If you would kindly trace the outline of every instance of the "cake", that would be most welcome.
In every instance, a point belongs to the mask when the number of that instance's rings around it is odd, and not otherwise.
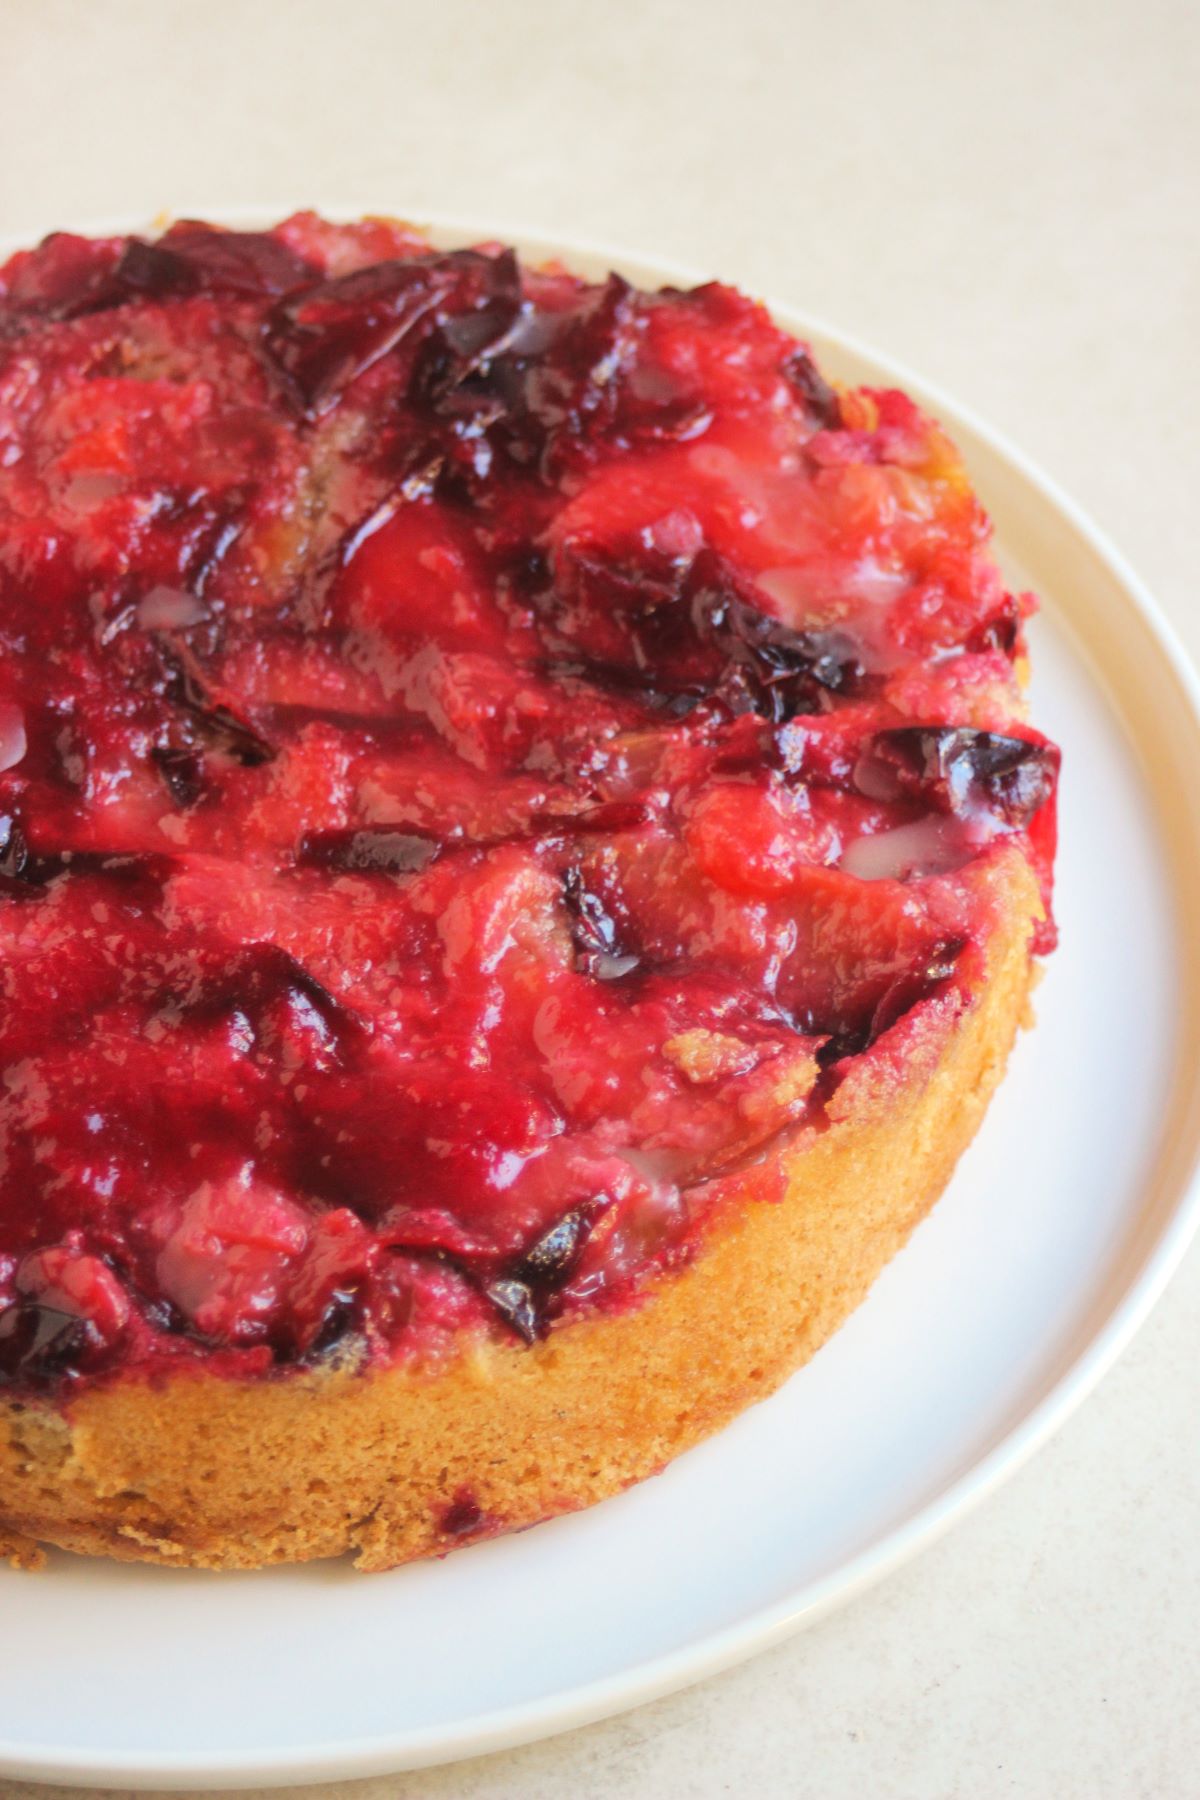
[[[0,270],[0,1547],[32,1565],[46,1544],[125,1559],[226,1569],[352,1553],[380,1569],[590,1504],[654,1472],[784,1380],[838,1328],[943,1189],[1003,1070],[1040,956],[1049,951],[1058,751],[1027,722],[1022,694],[1029,595],[1009,593],[988,552],[989,526],[951,442],[902,392],[836,388],[762,306],[719,283],[653,292],[522,262],[498,243],[446,251],[391,220],[330,224],[309,212],[257,233],[179,222],[157,238],[53,235]]]

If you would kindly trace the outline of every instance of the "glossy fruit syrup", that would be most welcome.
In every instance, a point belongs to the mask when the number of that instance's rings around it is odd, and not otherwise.
[[[835,390],[762,308],[723,285],[651,293],[526,267],[499,245],[445,253],[389,222],[337,226],[300,214],[265,234],[178,224],[157,241],[53,236],[0,273],[0,1386],[46,1392],[133,1368],[153,1373],[198,1364],[247,1375],[329,1359],[438,1358],[469,1328],[531,1341],[588,1308],[629,1305],[650,1275],[690,1255],[735,1171],[791,1131],[816,1129],[853,1059],[904,1054],[905,1034],[967,1005],[991,918],[987,866],[1017,843],[1050,894],[1057,751],[1024,723],[1016,678],[1030,598],[1008,594],[987,553],[988,526],[950,444],[902,393]]]

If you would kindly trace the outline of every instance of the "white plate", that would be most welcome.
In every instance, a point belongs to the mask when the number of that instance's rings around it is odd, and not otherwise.
[[[1200,715],[1195,679],[1137,579],[1068,501],[1018,454],[944,396],[862,348],[782,307],[774,309],[840,377],[906,386],[951,427],[992,515],[1009,575],[1041,593],[1045,609],[1032,631],[1035,721],[1064,746],[1059,907],[1063,941],[1037,994],[1038,1028],[1018,1045],[1008,1077],[947,1195],[847,1326],[787,1387],[656,1479],[587,1513],[391,1574],[361,1577],[342,1564],[234,1575],[132,1569],[58,1554],[38,1578],[0,1569],[0,1772],[26,1778],[148,1786],[244,1785],[371,1774],[475,1754],[581,1724],[686,1684],[772,1644],[895,1567],[1009,1474],[1075,1407],[1134,1333],[1179,1260],[1198,1217],[1193,1175],[1200,1151],[1200,968],[1185,923],[1200,910]],[[695,278],[617,254],[561,250],[585,274],[617,266],[642,283]],[[443,242],[478,240],[496,229],[446,225]],[[555,246],[506,233],[543,257]]]

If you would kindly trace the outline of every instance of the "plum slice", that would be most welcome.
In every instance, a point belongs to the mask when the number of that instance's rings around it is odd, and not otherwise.
[[[529,1245],[512,1270],[485,1282],[483,1291],[507,1324],[526,1342],[532,1342],[547,1331],[553,1299],[559,1289],[569,1280],[594,1226],[609,1202],[602,1196],[594,1204],[573,1208]]]
[[[113,287],[121,297],[162,299],[200,292],[240,294],[260,298],[280,295],[312,279],[314,270],[282,241],[267,233],[226,231],[183,221],[154,243],[130,238],[112,274]]]
[[[685,712],[705,703],[730,716],[753,712],[776,724],[827,708],[836,696],[862,692],[867,676],[853,638],[838,629],[799,630],[764,610],[756,590],[715,551],[703,546],[691,557],[669,558],[641,546],[627,558],[587,544],[570,544],[561,561],[557,586],[543,604],[552,629],[580,651],[579,671],[584,677],[644,694],[649,704]]]
[[[966,816],[981,809],[993,815],[1011,829],[1024,829],[1053,793],[1060,757],[1057,748],[1038,738],[1015,737],[955,726],[910,726],[878,732],[854,774],[857,785],[874,798],[917,800],[945,812]]]

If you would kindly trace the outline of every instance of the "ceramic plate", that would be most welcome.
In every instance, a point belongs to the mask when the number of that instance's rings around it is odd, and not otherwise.
[[[1037,994],[1038,1029],[1024,1036],[985,1124],[939,1206],[837,1337],[775,1396],[660,1476],[584,1514],[458,1555],[366,1578],[340,1563],[256,1574],[144,1570],[58,1555],[38,1578],[1,1570],[0,1773],[81,1783],[207,1787],[348,1777],[479,1754],[616,1712],[703,1677],[797,1630],[896,1566],[1012,1472],[1078,1404],[1141,1323],[1180,1257],[1198,1215],[1193,1182],[1200,1144],[1200,987],[1187,921],[1200,913],[1200,761],[1197,685],[1144,589],[1076,509],[1012,449],[950,400],[866,349],[779,306],[777,317],[814,344],[827,370],[854,381],[900,384],[946,421],[996,525],[1009,580],[1034,587],[1045,603],[1032,631],[1033,715],[1063,745],[1060,947]],[[688,273],[519,235],[459,225],[438,232],[445,243],[512,234],[535,256],[557,251],[584,274],[619,267],[636,281],[690,281]]]

